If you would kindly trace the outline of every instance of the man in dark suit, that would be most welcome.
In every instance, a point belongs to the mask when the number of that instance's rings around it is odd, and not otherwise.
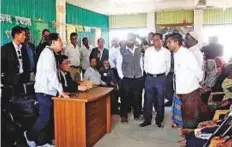
[[[60,74],[60,78],[63,88],[63,89],[65,92],[76,93],[78,89],[78,85],[76,81],[73,81],[71,77],[69,72],[70,68],[70,61],[69,61],[67,56],[63,55],[61,55],[60,58],[59,62]]]
[[[59,63],[60,73],[59,72],[60,81],[61,81],[64,92],[75,93],[77,93],[78,89],[80,91],[86,91],[88,88],[86,86],[78,85],[78,81],[73,81],[71,77],[69,72],[70,70],[70,61],[69,61],[67,56],[63,55],[61,55],[59,59]]]
[[[12,30],[11,32],[13,40],[12,42],[6,44],[1,47],[1,61],[2,65],[1,72],[1,76],[2,84],[5,85],[17,85],[21,84],[30,80],[30,62],[28,54],[26,48],[22,47],[22,43],[24,43],[25,37],[25,29],[19,26],[15,26]]]
[[[97,42],[98,43],[98,47],[92,49],[92,51],[90,55],[90,59],[95,58],[97,59],[97,68],[99,71],[100,67],[104,66],[103,65],[103,61],[108,60],[109,58],[109,50],[105,48],[104,49],[104,44],[105,42],[103,38],[99,38]]]
[[[23,48],[21,44],[24,42],[25,38],[25,29],[19,26],[15,26],[12,30],[11,32],[13,40],[12,42],[6,44],[1,47],[1,66],[2,64],[1,71],[1,82],[3,85],[3,87],[1,87],[2,91],[2,105],[4,108],[8,108],[9,99],[13,96],[17,96],[25,92],[23,87],[22,84],[23,83],[29,82],[30,78],[30,68],[29,70],[30,64],[28,54],[26,48]]]

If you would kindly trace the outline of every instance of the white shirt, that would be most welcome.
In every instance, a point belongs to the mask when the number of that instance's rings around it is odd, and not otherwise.
[[[171,54],[169,50],[163,47],[162,46],[160,50],[156,50],[154,46],[147,48],[145,52],[144,59],[144,69],[146,73],[153,74],[160,74],[165,73],[167,75],[170,69],[171,63]]]
[[[88,49],[83,45],[80,50],[80,60],[82,69],[87,70],[88,67],[90,67],[89,58],[89,57],[91,53],[92,49],[90,46],[89,49]]]
[[[76,45],[75,49],[74,46],[71,44],[67,46],[64,50],[64,55],[68,56],[69,60],[71,64],[71,66],[80,66],[80,53],[78,45]]]
[[[66,73],[62,71],[60,71],[61,75],[63,78],[64,79],[64,83],[65,87],[68,87],[66,76]]]
[[[100,56],[99,59],[101,60],[103,53],[103,52],[105,48],[100,49],[99,47],[98,50],[100,52]]]
[[[187,94],[192,92],[200,87],[199,83],[201,79],[202,75],[202,71],[200,67],[198,66],[197,61],[195,57],[192,52],[187,49],[183,47],[179,47],[181,48],[175,53],[174,54],[174,70],[176,77],[176,93],[179,94]]]
[[[203,69],[204,61],[203,53],[200,51],[200,48],[198,44],[194,46],[193,46],[190,48],[189,49],[194,55],[196,57],[199,67]]]
[[[123,77],[122,66],[123,59],[120,51],[118,51],[117,53],[116,60],[116,64],[117,62],[116,66],[118,74],[121,79],[123,79],[124,75]],[[140,65],[141,69],[143,75],[143,58],[141,53],[140,63],[139,67]],[[127,50],[129,50],[134,56],[135,50],[135,49],[139,49],[134,46],[134,48],[132,49],[127,48]]]
[[[84,75],[84,80],[92,81],[94,83],[92,84],[98,85],[103,84],[105,83],[101,80],[101,76],[99,72],[97,71],[99,70],[96,70],[91,67],[89,67],[86,71]]]
[[[23,67],[22,54],[21,50],[22,46],[20,43],[19,47],[13,40],[12,42],[16,51],[17,56],[19,64],[19,74],[22,74],[23,72]],[[21,56],[21,59],[18,57]]]
[[[112,47],[111,49],[110,47],[109,54],[109,61],[111,68],[116,68],[116,64],[117,52],[120,52],[120,47],[114,48],[116,47]]]
[[[34,86],[36,94],[37,93],[42,93],[54,96],[56,96],[57,91],[60,92],[64,91],[63,90],[62,85],[59,81],[58,76],[57,65],[55,57],[53,52],[47,45],[44,50],[42,52],[37,63],[37,70],[35,80],[35,86]]]
[[[203,54],[200,50],[199,44],[195,44],[197,45],[193,46],[190,48],[189,49],[194,55],[197,61],[198,65],[202,70],[202,76],[201,80],[203,80],[204,76],[204,59]]]

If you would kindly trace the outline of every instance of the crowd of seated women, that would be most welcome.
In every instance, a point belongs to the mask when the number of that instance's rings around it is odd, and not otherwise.
[[[226,63],[220,58],[213,59],[207,59],[205,66],[206,75],[204,81],[200,84],[202,84],[201,95],[204,102],[208,104],[209,109],[211,113],[210,120],[202,122],[198,124],[197,128],[193,129],[185,128],[181,128],[181,135],[182,139],[179,142],[181,147],[209,147],[207,146],[214,147],[232,147],[232,63]]]

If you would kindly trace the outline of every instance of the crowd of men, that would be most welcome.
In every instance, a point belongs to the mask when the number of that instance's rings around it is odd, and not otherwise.
[[[39,114],[34,124],[24,135],[27,141],[28,145],[33,147],[37,145],[51,144],[52,132],[48,133],[43,128],[53,127],[52,121],[53,107],[52,97],[57,96],[69,98],[67,92],[72,93],[78,90],[84,91],[89,88],[77,84],[83,79],[90,81],[96,86],[114,87],[114,91],[111,96],[112,114],[120,114],[122,123],[129,123],[128,115],[133,109],[133,115],[135,120],[144,120],[139,127],[144,127],[151,124],[153,116],[153,105],[156,111],[155,124],[162,129],[165,111],[165,99],[169,100],[167,105],[172,105],[173,101],[173,96],[176,95],[183,103],[181,107],[182,115],[180,119],[174,112],[173,126],[181,125],[185,128],[194,128],[201,121],[207,118],[209,113],[205,104],[202,100],[199,91],[205,78],[204,61],[208,59],[214,59],[222,55],[222,47],[216,43],[216,38],[201,50],[197,34],[193,32],[186,33],[185,40],[180,33],[172,33],[164,36],[158,33],[149,33],[148,40],[144,39],[140,45],[136,40],[136,35],[132,33],[128,34],[127,40],[119,41],[116,37],[112,41],[112,45],[110,49],[105,48],[103,38],[97,39],[97,47],[93,48],[86,37],[82,39],[82,47],[78,47],[78,34],[74,32],[70,34],[70,43],[65,49],[58,33],[50,33],[49,29],[44,29],[42,33],[42,39],[37,47],[30,42],[30,30],[16,25],[12,30],[12,42],[6,44],[1,47],[1,59],[2,65],[1,76],[3,86],[13,86],[14,95],[20,94],[24,83],[35,82],[34,86],[36,98],[39,104]],[[3,97],[10,97],[9,91],[3,91]],[[8,106],[8,99],[4,98],[4,106]],[[141,103],[144,97],[144,104]],[[43,131],[43,137],[40,136]],[[121,102],[119,105],[119,97]],[[143,96],[143,89],[145,93]]]

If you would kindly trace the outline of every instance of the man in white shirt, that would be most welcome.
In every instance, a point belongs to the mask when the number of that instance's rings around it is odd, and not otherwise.
[[[89,41],[87,37],[84,37],[82,40],[83,45],[82,46],[80,50],[81,66],[83,74],[87,69],[89,66],[90,68],[89,59],[90,55],[92,50],[92,47],[89,45]]]
[[[48,37],[49,42],[49,46],[46,46],[45,48],[40,55],[37,65],[37,69],[34,88],[35,88],[35,93],[36,99],[38,102],[39,109],[38,116],[34,124],[30,130],[26,132],[24,132],[24,136],[27,142],[28,146],[32,147],[41,146],[53,147],[55,146],[48,144],[51,142],[52,136],[51,127],[55,124],[52,124],[53,110],[53,102],[52,97],[59,95],[59,97],[63,96],[65,98],[69,98],[69,96],[64,93],[62,85],[60,81],[58,70],[59,63],[56,59],[59,51],[60,52],[62,50],[63,44],[59,35],[59,34],[55,33],[51,33]],[[41,134],[44,134],[45,136],[41,138]],[[46,128],[48,129],[43,129]]]
[[[151,124],[152,118],[152,110],[154,104],[157,113],[155,121],[156,121],[156,125],[159,127],[163,127],[162,123],[164,118],[164,98],[166,86],[166,77],[169,72],[171,64],[170,56],[170,51],[163,47],[162,46],[162,34],[156,33],[153,36],[153,40],[154,46],[152,46],[146,49],[144,57],[144,69],[147,74],[145,82],[145,89],[144,110],[144,122],[139,126],[144,127]]]
[[[203,78],[203,74],[204,64],[204,60],[203,53],[200,51],[201,47],[201,46],[198,40],[199,38],[197,33],[193,31],[192,31],[188,33],[187,33],[185,37],[185,44],[188,49],[193,53],[197,61],[198,65],[202,70],[202,80]]]
[[[200,87],[199,83],[202,77],[202,71],[198,64],[198,63],[195,57],[192,52],[182,46],[183,40],[182,35],[178,33],[174,33],[169,36],[168,42],[167,40],[167,45],[170,50],[174,52],[174,69],[175,77],[174,81],[176,86],[175,91],[177,95],[181,100],[183,103],[181,107],[182,115],[184,123],[183,127],[186,128],[195,128],[203,116],[207,119],[207,111],[208,111],[205,105],[202,101],[200,97],[199,89]]]
[[[79,48],[77,44],[78,38],[78,34],[74,32],[70,34],[70,39],[71,43],[64,49],[64,55],[68,56],[69,59],[71,63],[70,74],[73,80],[77,81],[80,80],[80,52]]]
[[[95,58],[91,58],[90,61],[90,66],[86,71],[84,75],[84,80],[91,81],[95,86],[106,85],[106,83],[105,82],[101,80],[101,76],[99,72],[96,68],[97,64],[97,59]]]
[[[121,114],[121,122],[123,123],[128,122],[128,111],[131,107],[131,103],[134,111],[134,119],[139,119],[141,110],[140,109],[140,95],[142,90],[143,82],[143,61],[142,56],[141,49],[135,47],[136,38],[134,34],[130,34],[128,35],[127,44],[127,48],[121,48],[117,55],[116,62],[117,71],[119,76],[122,81],[122,90],[120,116]]]
[[[109,51],[109,59],[110,67],[112,68],[116,68],[116,61],[117,53],[119,50],[120,49],[119,42],[118,38],[113,38],[112,41],[112,46]]]

